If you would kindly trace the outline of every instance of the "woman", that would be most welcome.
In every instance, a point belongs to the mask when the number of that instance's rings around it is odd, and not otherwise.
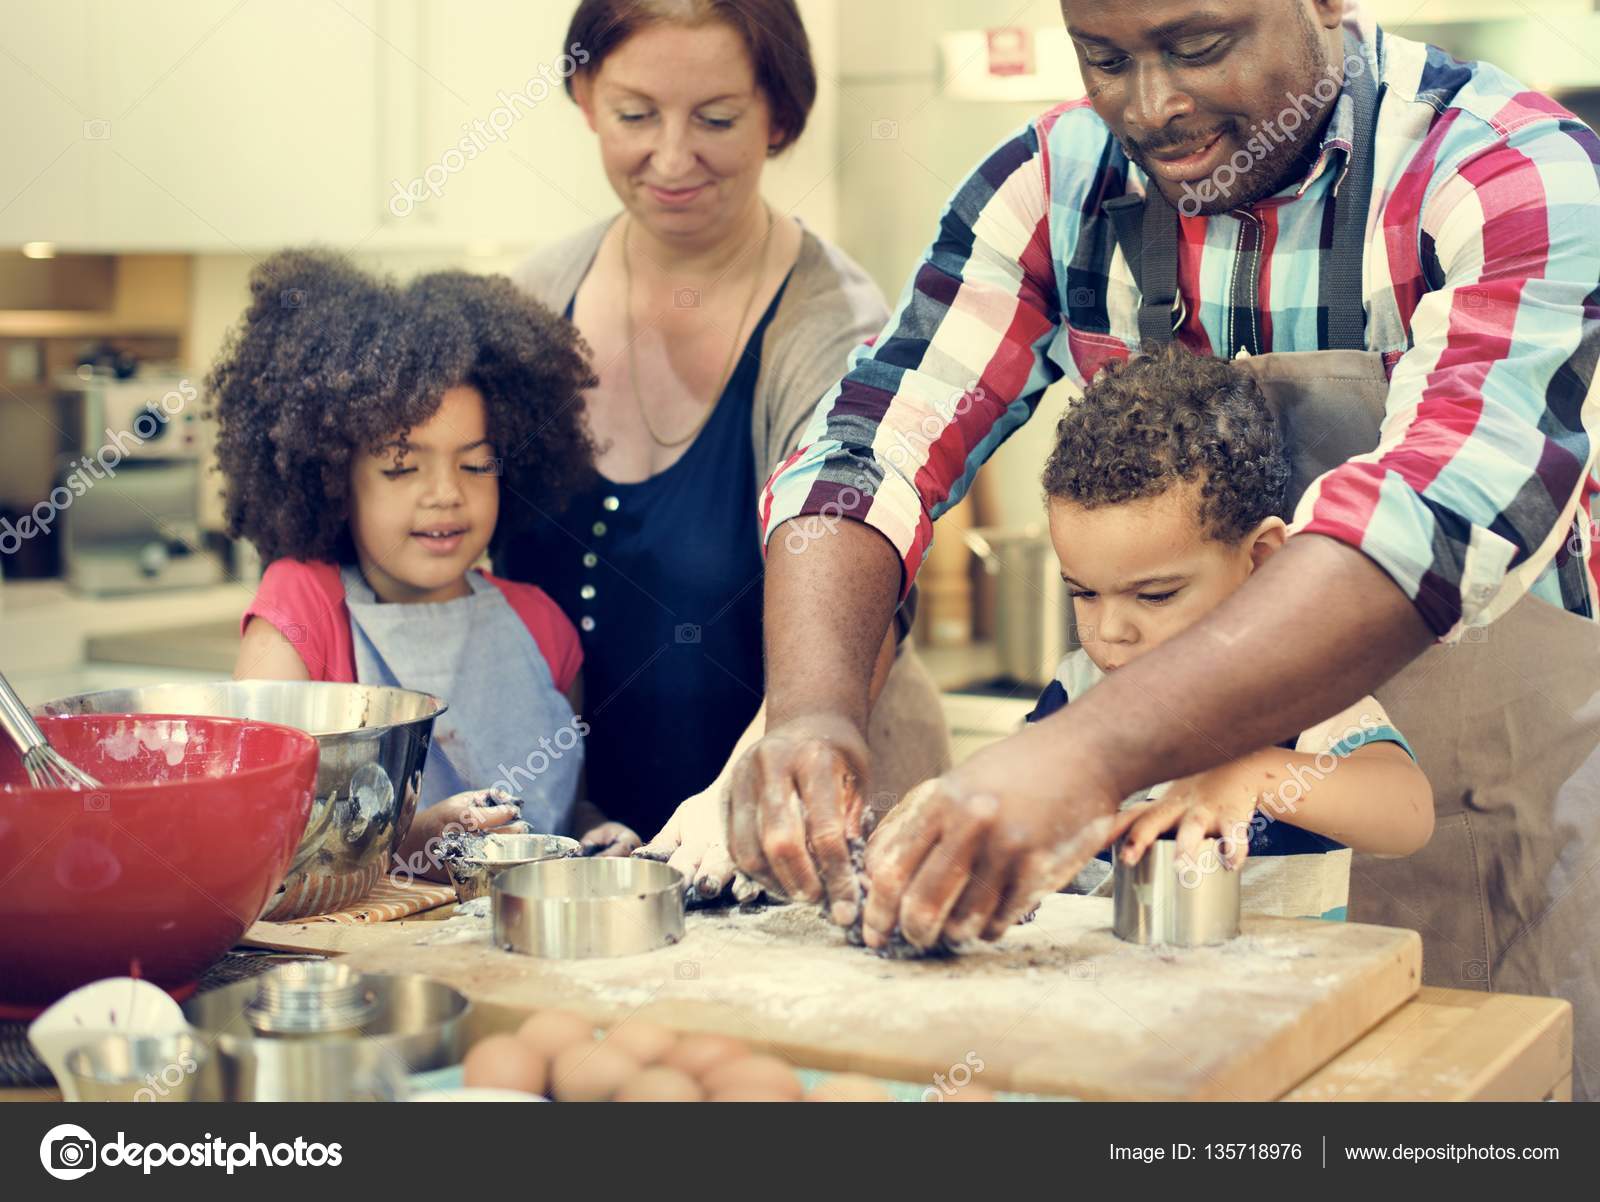
[[[720,893],[735,873],[723,843],[721,805],[728,767],[763,732],[762,562],[757,513],[758,486],[795,447],[818,399],[845,368],[848,351],[881,328],[887,312],[870,278],[844,254],[762,201],[763,164],[799,138],[816,92],[808,39],[793,0],[582,0],[566,37],[589,55],[566,86],[596,135],[605,170],[624,211],[534,256],[518,274],[518,282],[542,302],[572,318],[591,347],[598,384],[582,395],[600,479],[559,514],[536,514],[531,534],[502,551],[498,571],[542,586],[579,626],[584,648],[590,796],[614,819],[658,836],[644,853],[671,857],[705,897]],[[907,642],[890,639],[880,657],[872,730],[874,810],[947,765],[948,744],[936,691]]]

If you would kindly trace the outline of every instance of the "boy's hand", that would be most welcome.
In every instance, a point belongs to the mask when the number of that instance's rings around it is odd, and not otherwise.
[[[631,828],[622,823],[614,821],[604,821],[592,827],[580,836],[579,840],[585,856],[616,857],[627,857],[641,845],[642,840]]]
[[[525,833],[529,828],[520,819],[520,810],[509,794],[501,790],[475,790],[452,795],[417,814],[405,839],[395,853],[398,859],[416,875],[435,880],[447,880],[446,874],[436,857],[440,839],[453,828],[469,831],[496,831],[500,833]]]
[[[1205,837],[1216,836],[1222,861],[1229,870],[1240,870],[1248,856],[1251,825],[1265,783],[1249,757],[1173,782],[1159,799],[1132,806],[1118,814],[1111,839],[1128,836],[1120,852],[1124,864],[1137,864],[1155,839],[1176,826],[1178,859],[1194,863]]]

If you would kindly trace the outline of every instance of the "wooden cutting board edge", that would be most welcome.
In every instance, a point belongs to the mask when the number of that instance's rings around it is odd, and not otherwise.
[[[1273,1101],[1294,1088],[1305,1075],[1297,1066],[1309,1062],[1304,1046],[1312,1030],[1322,1032],[1318,1042],[1332,1038],[1337,1048],[1322,1061],[1331,1060],[1417,996],[1421,987],[1422,943],[1420,935],[1413,931],[1396,929],[1392,932],[1408,936],[1393,947],[1388,958],[1369,965],[1361,975],[1360,986],[1343,997],[1329,997],[1313,1005],[1297,1022],[1260,1044],[1255,1055],[1238,1060],[1231,1071],[1212,1078],[1208,1088],[1184,1100]]]

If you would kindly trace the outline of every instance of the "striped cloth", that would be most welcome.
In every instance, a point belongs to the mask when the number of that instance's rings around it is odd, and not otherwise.
[[[316,915],[297,921],[309,923],[361,924],[394,921],[427,911],[457,900],[452,884],[415,880],[404,882],[385,876],[380,878],[360,900],[338,911]]]
[[[1381,446],[1320,478],[1298,506],[1292,530],[1327,535],[1364,550],[1404,589],[1437,635],[1450,642],[1468,625],[1492,621],[1529,591],[1566,611],[1596,618],[1600,564],[1589,520],[1600,397],[1590,397],[1600,339],[1599,139],[1568,112],[1487,64],[1457,62],[1439,50],[1354,23],[1361,58],[1381,84],[1364,276],[1367,349],[1383,353],[1391,384]],[[1085,99],[1051,109],[1001,144],[954,193],[934,239],[878,338],[854,351],[846,378],[822,398],[798,449],[771,478],[760,502],[767,538],[793,517],[780,545],[795,551],[841,516],[864,521],[884,534],[901,554],[907,591],[930,546],[933,521],[963,496],[980,466],[1033,412],[1045,388],[1063,378],[1082,387],[1103,364],[1137,347],[1139,292],[1102,203],[1148,185]],[[1182,218],[1179,245],[1180,342],[1222,356],[1325,349],[1326,314],[1318,305],[1319,256],[1328,248],[1328,197],[1342,175],[1354,126],[1348,92],[1337,99],[1317,160],[1305,179],[1239,212]]]

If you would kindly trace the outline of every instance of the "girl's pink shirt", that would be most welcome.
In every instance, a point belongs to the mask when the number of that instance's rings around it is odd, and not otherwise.
[[[241,635],[252,617],[258,616],[269,622],[295,648],[313,680],[356,684],[354,650],[349,611],[337,564],[280,558],[267,567],[254,598],[241,619]],[[486,572],[480,575],[499,590],[533,636],[560,693],[568,693],[580,669],[583,656],[577,629],[549,596],[533,585],[504,580]]]

